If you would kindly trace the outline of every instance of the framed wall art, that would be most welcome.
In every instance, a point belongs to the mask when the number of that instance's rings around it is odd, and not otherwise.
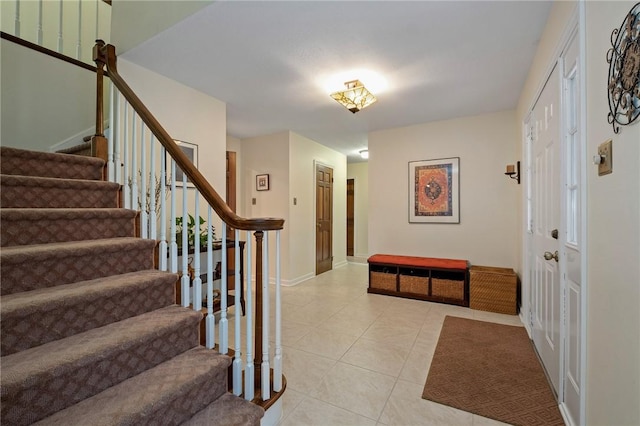
[[[198,166],[198,145],[182,141],[175,140],[176,143],[187,157],[188,157],[197,169]],[[183,187],[183,173],[176,163],[176,169],[174,178],[177,187]],[[170,166],[171,168],[171,157],[167,151],[166,155],[167,175],[167,185],[171,185],[170,184],[169,174],[171,173]],[[187,187],[194,187],[194,186],[187,175]]]
[[[256,175],[256,190],[259,191],[265,191],[269,190],[269,174],[259,174],[261,175]]]
[[[459,157],[417,161],[409,162],[409,174],[408,178],[409,188],[409,223],[460,223],[459,188]]]

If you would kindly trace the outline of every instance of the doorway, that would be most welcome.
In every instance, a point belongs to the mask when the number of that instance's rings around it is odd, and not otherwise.
[[[347,206],[347,221],[346,225],[347,233],[346,239],[347,243],[346,251],[347,249],[347,256],[354,256],[354,214],[355,186],[354,179],[347,179],[347,200],[346,198]]]
[[[333,213],[333,169],[327,166],[316,164],[316,241],[316,276],[332,269],[332,263],[333,259],[332,250]]]
[[[560,165],[560,82],[558,67],[555,67],[545,85],[540,96],[533,109],[531,122],[534,127],[532,134],[531,161],[532,172],[531,187],[532,201],[531,269],[531,286],[532,338],[547,372],[555,392],[560,396],[560,365],[562,348],[560,331],[561,325],[560,311],[561,303],[559,256],[560,203],[560,186],[561,182]]]

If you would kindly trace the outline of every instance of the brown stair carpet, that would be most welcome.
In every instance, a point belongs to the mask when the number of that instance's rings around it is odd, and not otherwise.
[[[198,345],[198,325],[202,315],[198,312],[176,306],[164,308],[17,353],[2,357],[2,375],[1,414],[3,422],[18,423],[28,419],[28,424],[50,415],[172,358]]]
[[[73,419],[76,424],[97,426],[102,425],[135,425],[144,424],[177,425],[189,419],[193,414],[205,408],[209,403],[225,393],[227,387],[225,382],[227,369],[231,363],[227,356],[212,355],[211,351],[201,347],[187,351],[160,365],[92,397],[39,423],[43,425],[66,425],[69,419]],[[198,366],[199,374],[194,376],[194,365]],[[167,407],[160,410],[156,407]]]
[[[12,208],[0,210],[0,218],[3,224],[7,229],[2,234],[2,240],[0,244],[3,247],[19,245],[38,244],[133,236],[135,232],[135,225],[136,211],[117,208],[87,209]]]
[[[137,212],[119,208],[120,186],[115,183],[103,182],[104,161],[92,158],[66,154],[36,153],[14,148],[0,147],[0,329],[1,333],[0,410],[3,425],[26,425],[39,421],[43,424],[122,425],[153,424],[234,425],[258,425],[264,413],[262,408],[227,393],[229,357],[198,346],[201,313],[174,305],[176,275],[154,270],[156,241],[135,238]]]
[[[175,300],[175,283],[179,276],[154,270],[146,270],[86,281],[3,296],[0,308],[2,322],[0,323],[1,337],[0,343],[2,356],[11,354],[128,318],[173,304]]]
[[[13,175],[47,177],[69,179],[94,180],[101,180],[104,166],[104,161],[100,159],[91,157],[76,155],[70,155],[42,152],[37,152],[8,147],[0,147],[0,173],[8,175]]]
[[[2,174],[0,178],[2,189],[0,196],[0,207],[5,208],[112,208],[118,207],[119,187],[118,183],[86,180],[63,179],[44,177],[6,175]]]
[[[41,288],[76,282],[153,268],[154,264],[153,256],[156,241],[129,237],[122,238],[7,247],[0,252],[1,295],[11,294],[21,291],[29,291]]]

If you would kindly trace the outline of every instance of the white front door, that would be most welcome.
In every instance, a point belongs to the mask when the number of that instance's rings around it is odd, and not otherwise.
[[[560,248],[558,239],[560,224],[561,185],[560,164],[560,89],[560,80],[557,66],[551,74],[533,110],[533,120],[534,126],[532,146],[532,177],[531,186],[532,204],[531,275],[532,280],[531,293],[532,333],[533,341],[546,369],[556,393],[560,393],[560,361],[562,353],[560,326],[561,301],[559,264]]]

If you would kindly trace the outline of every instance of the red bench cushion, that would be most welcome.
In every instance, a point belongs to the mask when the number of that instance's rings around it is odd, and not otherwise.
[[[368,258],[368,263],[377,263],[413,267],[449,269],[466,270],[468,266],[468,260],[434,258],[392,255],[382,254],[377,254]]]

